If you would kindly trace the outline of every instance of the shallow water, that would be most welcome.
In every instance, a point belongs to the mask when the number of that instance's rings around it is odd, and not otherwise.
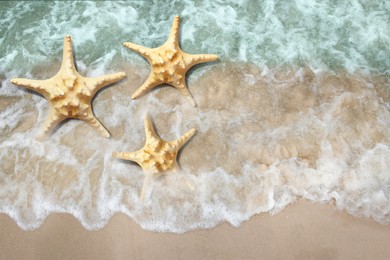
[[[384,34],[389,27],[386,10],[390,10],[387,2],[348,1],[352,8],[336,1],[326,5],[308,1],[296,1],[293,6],[283,5],[277,1],[265,1],[255,7],[256,1],[245,1],[249,8],[204,1],[185,5],[178,2],[162,5],[139,1],[129,3],[105,2],[51,3],[4,3],[1,12],[3,38],[0,43],[2,84],[0,96],[0,211],[9,215],[24,229],[35,229],[52,212],[72,213],[88,229],[99,229],[117,212],[124,212],[147,230],[181,232],[197,228],[210,228],[224,220],[236,226],[259,212],[275,213],[302,197],[318,202],[334,202],[337,207],[357,216],[369,216],[382,223],[390,223],[390,118],[389,35]],[[38,95],[13,86],[9,81],[13,77],[44,79],[52,76],[59,69],[63,35],[71,33],[78,69],[82,75],[95,76],[120,71],[126,71],[126,79],[99,92],[93,103],[95,115],[112,134],[112,139],[103,139],[83,121],[70,120],[58,127],[47,141],[37,139],[48,112],[48,102]],[[140,57],[120,45],[126,40],[155,48],[165,41],[173,18],[172,9],[182,16],[181,47],[189,53],[214,53],[221,57],[220,61],[193,68],[187,81],[198,106],[194,108],[173,88],[167,86],[156,89],[134,102],[129,96],[148,78],[148,64]],[[112,152],[138,150],[144,143],[143,118],[149,112],[159,133],[165,140],[173,140],[194,127],[198,132],[183,149],[179,157],[180,172],[157,178],[143,175],[140,166],[111,158]],[[141,190],[146,194],[141,201]],[[336,14],[343,18],[334,19]]]
[[[289,1],[277,0],[246,0],[212,1],[208,0],[186,1],[76,1],[71,3],[64,1],[51,2],[45,1],[2,2],[0,10],[0,34],[5,36],[0,39],[0,71],[7,73],[16,71],[27,75],[35,65],[60,59],[62,50],[61,42],[65,34],[70,34],[73,38],[77,60],[88,65],[88,69],[111,69],[115,59],[133,61],[139,63],[144,59],[123,47],[122,43],[128,41],[156,48],[166,40],[174,15],[181,15],[181,44],[184,50],[190,53],[217,53],[222,60],[252,62],[260,65],[273,67],[294,64],[307,64],[316,69],[345,69],[351,72],[356,70],[368,72],[389,73],[390,63],[390,18],[388,14],[390,10],[390,1],[368,1],[364,0],[330,1],[304,0]]]

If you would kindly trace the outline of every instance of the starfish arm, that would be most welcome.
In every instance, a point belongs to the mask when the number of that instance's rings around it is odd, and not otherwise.
[[[11,83],[16,85],[21,86],[39,93],[45,96],[49,95],[49,93],[44,87],[47,82],[46,80],[38,80],[19,78],[13,78],[15,79],[11,79]]]
[[[139,150],[135,152],[115,152],[111,155],[115,158],[126,160],[132,161],[138,163],[136,164],[140,164]]]
[[[180,18],[179,16],[175,16],[174,19],[171,29],[170,34],[165,44],[169,45],[175,49],[179,47],[179,34]]]
[[[151,49],[146,47],[142,46],[129,42],[125,42],[124,45],[126,47],[136,52],[145,58],[149,61],[151,61],[151,55],[150,57]]]
[[[187,98],[191,104],[191,105],[195,107],[196,105],[196,103],[193,97],[185,83],[184,82],[178,85],[175,85],[175,88],[177,88],[183,96],[187,97]]]
[[[154,129],[153,124],[151,120],[149,115],[147,115],[144,120],[144,124],[146,139],[147,141],[152,139],[153,140],[159,139],[157,137],[157,135]]]
[[[94,86],[90,89],[92,93],[95,93],[102,88],[110,84],[120,80],[126,77],[126,74],[123,72],[120,72],[116,73],[110,74],[95,78],[92,79],[92,86]]]
[[[177,151],[180,150],[181,147],[196,133],[196,129],[192,128],[194,129],[192,129],[180,137],[179,139],[172,142],[170,143],[172,144],[176,147]]]
[[[50,130],[56,126],[66,118],[66,117],[58,115],[52,108],[49,113],[49,115],[46,120],[42,131],[43,135],[47,134]]]
[[[132,99],[136,99],[144,94],[148,91],[150,90],[161,83],[157,80],[155,78],[152,73],[151,73],[148,78],[143,84],[143,85],[136,90],[131,97]]]
[[[64,39],[63,56],[63,58],[61,68],[60,70],[69,70],[76,71],[75,66],[73,54],[71,37],[68,35],[66,35]]]
[[[104,137],[108,138],[110,137],[110,133],[107,130],[96,118],[93,114],[91,110],[86,117],[81,119],[84,121],[90,125],[90,126],[96,130]]]
[[[218,56],[213,54],[186,54],[185,57],[185,63],[189,65],[189,68],[197,64],[213,61],[218,59]]]

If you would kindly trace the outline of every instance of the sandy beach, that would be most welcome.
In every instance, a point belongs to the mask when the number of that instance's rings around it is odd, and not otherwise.
[[[254,217],[237,228],[224,223],[210,230],[198,230],[180,234],[148,232],[143,230],[127,216],[120,214],[115,215],[103,229],[91,232],[84,229],[76,219],[66,214],[53,214],[49,216],[41,227],[34,231],[22,231],[8,216],[0,215],[0,229],[1,259],[59,259],[63,260],[68,259],[388,259],[390,255],[390,249],[388,245],[390,234],[390,226],[376,223],[370,219],[356,218],[338,210],[331,204],[320,204],[302,200],[275,215],[261,214]]]
[[[390,1],[255,1],[251,0],[201,1],[161,1],[5,1],[0,9],[0,158],[0,260],[18,259],[300,259],[390,259],[390,52],[389,21]],[[169,169],[173,164],[175,171],[153,172],[147,169]],[[192,138],[179,138],[189,132]],[[178,46],[189,55],[177,52]]]
[[[47,141],[36,141],[31,133],[23,143],[18,134],[34,129],[42,116],[31,102],[15,110],[23,110],[23,118],[15,125],[10,121],[3,130],[4,144],[9,151],[4,158],[4,185],[11,192],[3,191],[3,201],[24,201],[16,198],[21,196],[26,200],[14,208],[19,211],[15,215],[23,229],[33,231],[23,231],[8,215],[0,214],[0,259],[296,259],[389,259],[390,226],[379,223],[370,218],[358,218],[338,209],[347,209],[352,215],[370,215],[380,222],[388,221],[386,196],[380,180],[386,180],[386,166],[380,144],[388,144],[388,139],[384,124],[378,124],[380,118],[386,118],[387,111],[383,103],[389,101],[388,78],[384,76],[369,76],[344,72],[315,74],[309,67],[280,68],[264,72],[253,64],[220,63],[207,71],[190,86],[199,107],[193,108],[172,88],[162,87],[139,100],[130,102],[130,89],[142,84],[148,71],[130,66],[125,69],[128,76],[125,81],[101,91],[95,100],[96,114],[105,115],[105,122],[112,130],[112,137],[109,141],[100,139],[88,126],[72,120],[57,129]],[[137,166],[104,159],[113,146],[122,147],[129,142],[142,146],[143,127],[135,121],[148,113],[153,114],[160,133],[182,132],[195,125],[199,132],[180,156],[181,172],[151,180],[141,174]],[[118,188],[123,189],[119,194],[121,206],[109,209],[110,201],[101,200],[100,189],[109,194],[115,194]],[[55,205],[49,211],[73,212],[79,220],[70,214],[58,213],[50,214],[40,226],[47,210],[40,207],[46,203]],[[21,99],[1,97],[0,111],[4,111]],[[143,189],[149,189],[150,196],[140,203],[137,198]],[[37,95],[26,92],[24,99],[35,99]],[[146,231],[145,229],[171,231],[184,234]],[[176,213],[177,221],[170,222],[172,208]],[[237,227],[231,226],[253,215],[257,214]],[[117,213],[110,219],[110,212],[121,212],[124,207],[127,214]],[[342,160],[343,169],[331,163]],[[222,179],[216,169],[224,169]],[[372,203],[366,203],[366,196],[371,196]],[[26,162],[23,156],[25,152],[30,159]],[[44,154],[35,148],[43,146]],[[82,189],[78,188],[79,183],[85,183]],[[321,200],[335,203],[321,204]],[[38,185],[33,187],[29,178]],[[212,217],[205,215],[208,209]],[[19,191],[11,190],[18,185]],[[68,161],[74,155],[76,159]],[[280,212],[273,215],[268,212]]]

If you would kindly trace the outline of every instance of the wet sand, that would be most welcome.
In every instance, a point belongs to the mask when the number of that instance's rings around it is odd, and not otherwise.
[[[5,112],[2,116],[5,126],[0,134],[5,141],[0,143],[0,151],[4,172],[2,176],[0,202],[11,207],[4,209],[16,218],[24,230],[36,229],[49,212],[70,212],[79,218],[87,229],[101,228],[114,212],[124,212],[147,230],[166,230],[180,233],[200,227],[212,227],[224,219],[235,225],[259,212],[278,212],[300,197],[319,202],[334,200],[337,207],[357,216],[372,216],[377,222],[389,223],[389,217],[388,164],[390,134],[388,130],[390,115],[386,105],[390,99],[390,82],[388,77],[330,72],[316,73],[308,67],[261,69],[253,64],[220,63],[193,70],[201,76],[189,75],[190,89],[199,107],[194,108],[173,88],[163,86],[134,101],[129,96],[148,76],[148,67],[137,69],[131,65],[123,68],[128,76],[125,80],[98,93],[93,102],[95,115],[111,131],[112,139],[103,139],[85,123],[69,120],[55,130],[47,141],[35,140],[47,114],[48,105],[44,99],[28,92],[3,103]],[[195,127],[198,132],[181,152],[178,161],[183,171],[153,180],[144,176],[137,165],[129,165],[111,158],[112,152],[129,151],[144,144],[143,118],[146,113],[150,114],[161,137],[170,140]],[[46,78],[51,72],[37,69],[36,78]],[[138,199],[143,192],[148,195],[144,204]]]
[[[180,234],[148,232],[143,230],[127,216],[120,214],[115,215],[103,229],[91,232],[84,229],[76,219],[66,214],[54,214],[49,216],[41,227],[34,231],[22,231],[8,216],[0,215],[0,229],[1,259],[62,259],[217,259],[390,259],[390,249],[388,245],[390,234],[390,226],[379,224],[370,219],[352,217],[346,213],[339,211],[331,204],[319,204],[302,200],[278,214],[272,216],[268,214],[257,215],[237,228],[231,226],[225,223],[209,230],[198,230]]]
[[[301,199],[275,215],[264,213],[253,217],[238,228],[233,227],[225,222],[212,229],[191,231],[182,234],[147,232],[125,214],[117,214],[99,231],[88,231],[71,214],[51,214],[39,228],[33,231],[22,231],[12,219],[4,214],[0,214],[0,259],[265,259],[390,259],[390,249],[388,243],[390,236],[390,226],[380,224],[371,219],[357,218],[343,211],[339,211],[331,204],[312,203]],[[318,114],[326,113],[327,109],[318,109],[322,103],[327,105],[344,93],[352,93],[335,105],[333,121],[344,127],[336,129],[329,141],[334,149],[334,155],[338,158],[346,158],[350,168],[357,163],[343,147],[341,141],[362,140],[362,148],[370,149],[379,143],[388,144],[386,127],[376,125],[377,104],[388,103],[390,99],[389,77],[372,77],[367,80],[365,76],[344,74],[315,76],[311,70],[303,68],[298,74],[296,69],[275,71],[265,78],[256,66],[238,66],[223,66],[206,72],[199,79],[192,81],[190,88],[200,109],[221,113],[221,117],[241,116],[237,108],[254,111],[262,124],[254,124],[247,117],[235,130],[234,126],[225,133],[233,140],[245,141],[249,145],[241,148],[240,153],[227,154],[238,149],[217,150],[227,141],[219,136],[218,129],[226,129],[224,124],[218,127],[213,127],[196,137],[180,156],[180,162],[185,170],[210,171],[216,167],[215,153],[220,155],[219,161],[228,169],[231,175],[239,175],[241,170],[239,162],[250,156],[259,166],[259,172],[264,171],[276,161],[282,161],[289,158],[298,158],[310,167],[314,167],[319,157],[319,148],[318,140],[322,138],[323,127],[305,129],[301,136],[288,135],[269,144],[269,139],[251,146],[240,132],[264,132],[298,122],[303,114],[318,110]],[[161,105],[149,96],[130,103],[127,95],[147,77],[147,70],[134,73],[135,69],[129,68],[127,81],[133,83],[130,90],[127,82],[102,91],[95,100],[96,104],[107,102],[109,115],[114,105],[109,102],[116,92],[118,102],[134,104],[131,111],[135,118],[142,118],[144,110],[160,111],[153,106]],[[58,194],[79,177],[76,170],[46,166],[36,173],[36,180],[43,183],[49,194]],[[197,115],[180,95],[173,95],[175,90],[170,87],[152,91],[158,100],[163,100],[170,108],[179,103],[183,115]],[[38,130],[36,105],[28,103],[26,107],[34,116],[28,116],[11,129],[5,128],[3,136],[7,138],[13,133],[28,131],[34,127]],[[155,112],[156,124],[162,133],[174,133],[170,126],[177,122],[176,111],[170,111],[164,116]],[[15,175],[16,162],[11,157],[4,166],[8,175],[18,181],[34,174],[24,174],[36,169],[35,164],[23,163],[27,169]],[[288,166],[281,169],[280,182],[295,185],[305,191],[311,182],[300,183]],[[112,137],[110,144],[125,136],[125,127],[117,127],[111,122]],[[19,97],[0,97],[0,111],[14,102],[19,101]],[[87,125],[73,123],[76,132],[96,136]],[[353,211],[355,204],[334,200],[339,208],[350,208],[350,214],[361,215],[359,211]],[[346,175],[344,182],[338,186],[329,186],[329,190],[343,191],[353,181]],[[124,186],[135,186],[133,180],[137,175],[126,172]],[[65,135],[62,141],[72,148],[80,143]],[[96,188],[100,182],[98,173],[95,177],[92,170],[90,184]],[[74,150],[80,160],[88,160],[88,151],[80,153],[79,148]],[[255,88],[261,95],[261,109],[257,110],[259,97],[253,93]],[[142,123],[135,129],[126,127],[137,133],[143,133]],[[205,145],[209,143],[209,157],[202,155]],[[120,114],[119,122],[129,122],[128,116]],[[252,202],[255,208],[262,206],[265,202],[261,200]],[[355,155],[362,152],[351,145]],[[369,203],[368,207],[377,205],[388,206],[384,200],[382,205]],[[366,98],[367,102],[361,103],[356,97]],[[294,192],[293,196],[302,196],[303,192]],[[356,191],[351,190],[349,196],[353,197]],[[27,207],[20,207],[28,212],[32,210]],[[133,146],[137,145],[136,140],[131,139]],[[311,199],[326,200],[319,196]],[[322,86],[313,90],[312,85]],[[192,124],[197,120],[187,119]],[[370,88],[365,87],[367,83],[372,84]],[[36,160],[44,163],[42,157]],[[237,195],[242,190],[237,188]],[[173,204],[178,201],[168,200]],[[52,174],[60,172],[64,175]]]

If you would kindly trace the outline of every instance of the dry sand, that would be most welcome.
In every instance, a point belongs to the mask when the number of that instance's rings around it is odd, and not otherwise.
[[[233,227],[225,223],[210,230],[198,230],[182,234],[156,233],[142,230],[139,226],[126,216],[118,214],[102,229],[98,231],[86,231],[73,216],[62,214],[56,214],[49,216],[45,222],[37,231],[22,231],[8,216],[0,215],[1,230],[0,235],[1,252],[0,259],[62,259],[214,259],[390,259],[389,239],[390,235],[390,226],[385,226],[368,219],[358,219],[337,210],[330,204],[316,204],[302,200],[296,204],[273,216],[263,214],[256,216],[238,228]]]

